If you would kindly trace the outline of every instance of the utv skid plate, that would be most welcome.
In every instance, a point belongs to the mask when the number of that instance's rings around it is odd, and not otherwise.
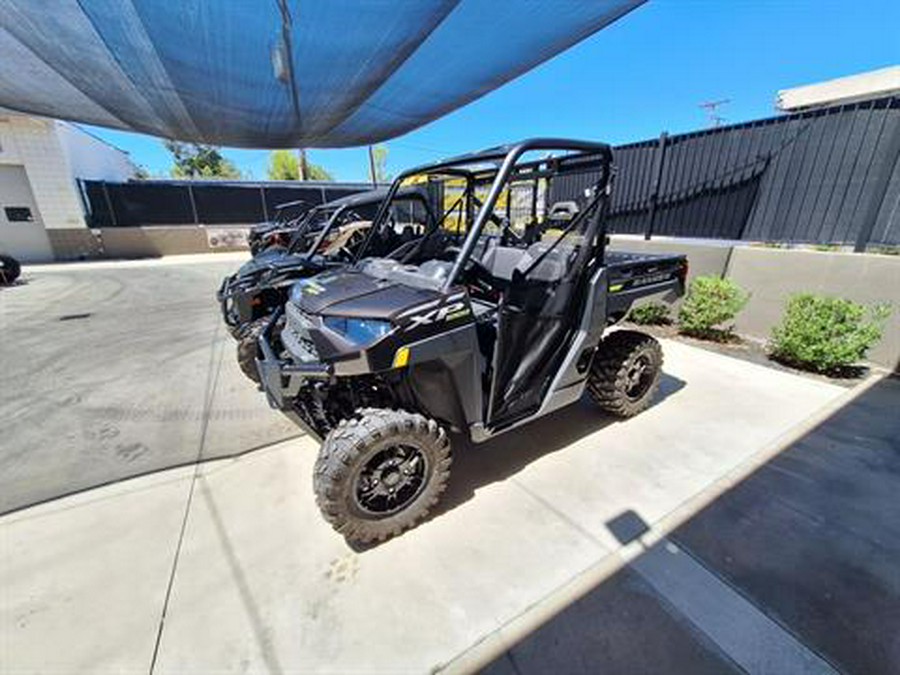
[[[281,411],[309,435],[321,441],[319,434],[312,429],[292,407],[291,402],[297,395],[304,381],[308,379],[332,379],[334,370],[330,365],[321,363],[310,363],[300,364],[278,358],[271,346],[272,332],[282,312],[278,311],[272,317],[260,335],[258,342],[257,368],[260,376],[260,387],[265,393],[270,407]]]

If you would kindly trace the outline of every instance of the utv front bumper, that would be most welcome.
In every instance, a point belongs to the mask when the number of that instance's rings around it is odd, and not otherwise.
[[[287,412],[293,411],[293,401],[305,381],[309,379],[330,379],[333,375],[333,368],[330,364],[318,363],[297,363],[288,359],[281,358],[276,343],[275,330],[282,313],[280,309],[270,319],[261,333],[258,342],[257,367],[262,388],[271,407]]]
[[[238,310],[235,301],[235,289],[236,275],[231,275],[224,278],[216,294],[220,307],[220,311],[224,322],[234,337],[239,330],[241,322]]]
[[[240,278],[236,274],[224,278],[216,294],[223,320],[233,337],[239,339],[247,324],[254,320],[254,312],[253,299],[256,295],[257,279]]]

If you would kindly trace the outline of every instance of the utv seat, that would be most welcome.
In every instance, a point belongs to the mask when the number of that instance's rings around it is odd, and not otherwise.
[[[550,227],[563,227],[575,217],[579,212],[579,208],[577,203],[573,201],[560,201],[554,203],[551,207],[547,215],[547,220]]]
[[[412,241],[416,238],[415,228],[409,223],[402,228],[399,241],[402,244]]]
[[[502,246],[496,244],[488,247],[481,259],[481,264],[490,274],[494,279],[506,282],[511,281],[513,273],[519,263],[527,252],[524,249]]]
[[[566,242],[561,242],[543,257],[535,269],[529,271],[534,262],[541,256],[553,245],[553,241],[542,241],[530,245],[515,267],[522,274],[528,272],[529,279],[550,283],[561,280],[569,270],[571,265],[574,261],[577,251],[576,247]]]
[[[496,245],[490,248],[481,259],[482,266],[490,272],[491,276],[500,281],[510,282],[515,271],[526,273],[532,265],[554,242],[551,241],[533,243],[526,249]],[[529,274],[529,279],[547,282],[558,281],[563,277],[574,259],[576,248],[570,244],[563,242],[554,247]]]

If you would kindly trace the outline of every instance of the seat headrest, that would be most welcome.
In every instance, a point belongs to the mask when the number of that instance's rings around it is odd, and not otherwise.
[[[570,220],[576,216],[580,209],[575,201],[560,201],[553,204],[548,213],[548,218],[555,220]]]

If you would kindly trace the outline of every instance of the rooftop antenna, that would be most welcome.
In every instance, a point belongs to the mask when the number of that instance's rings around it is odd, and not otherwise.
[[[717,114],[718,108],[731,102],[731,99],[720,99],[722,100],[711,101],[707,101],[699,104],[699,108],[705,109],[709,123],[709,126],[714,128],[722,125],[727,119]]]

